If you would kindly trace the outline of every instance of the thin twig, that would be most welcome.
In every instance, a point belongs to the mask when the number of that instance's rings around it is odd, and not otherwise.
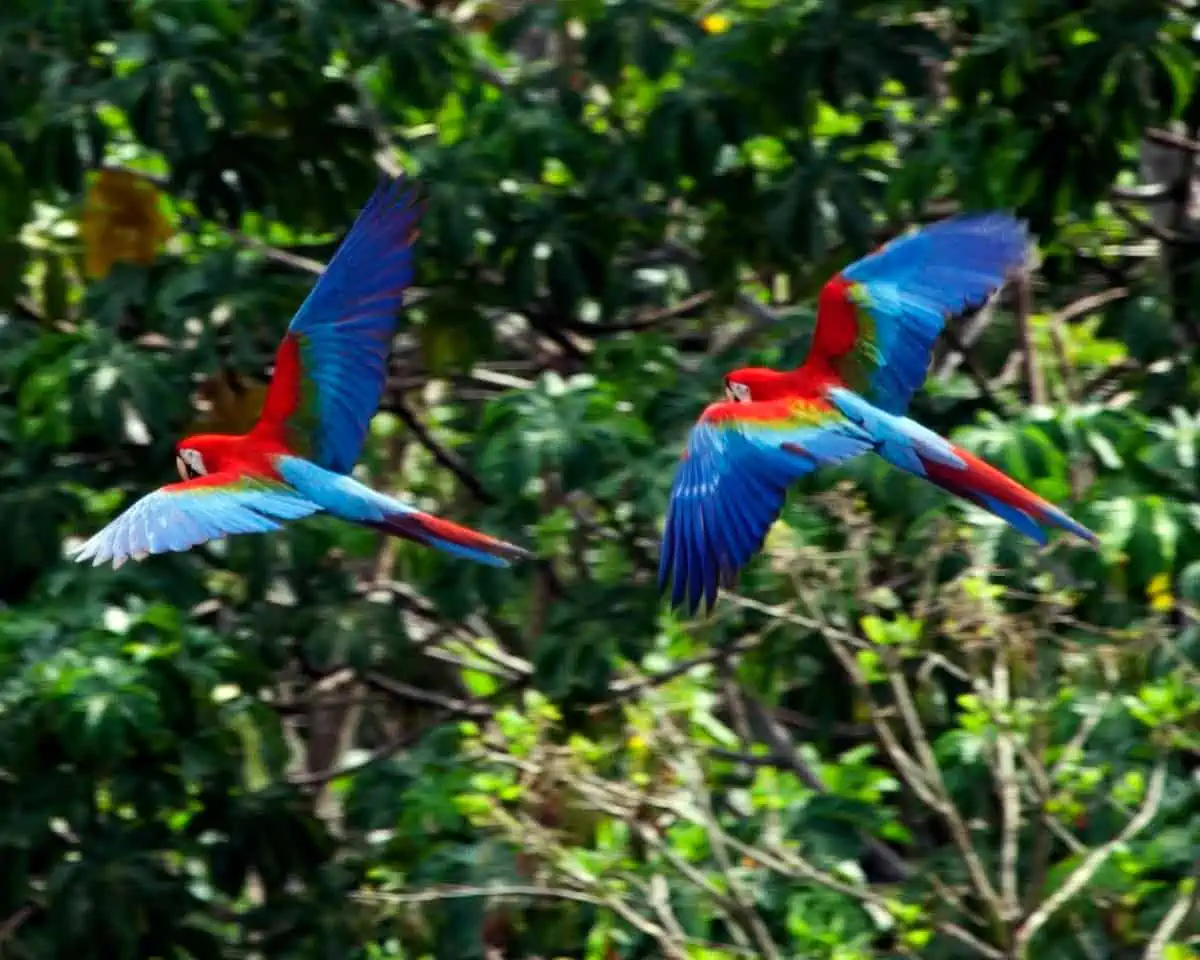
[[[386,693],[395,698],[436,706],[470,717],[485,717],[491,714],[490,708],[479,702],[467,701],[443,695],[430,690],[425,690],[393,679],[375,671],[369,671],[361,675],[361,679],[369,686]]]
[[[1031,325],[1033,311],[1031,279],[1027,271],[1021,271],[1014,280],[1016,291],[1015,313],[1021,345],[1023,365],[1030,403],[1034,405],[1042,405],[1046,398],[1045,387],[1038,364]]]
[[[1200,156],[1200,142],[1188,136],[1159,128],[1149,128],[1144,131],[1143,135],[1146,139],[1156,143],[1177,148]]]
[[[746,929],[764,960],[780,960],[781,954],[733,868],[721,828],[712,804],[712,792],[694,755],[687,751],[687,740],[669,720],[664,719],[662,724],[670,733],[674,748],[687,759],[683,766],[684,777],[693,790],[693,798],[709,838],[710,848],[724,876],[728,888],[732,911]]]
[[[1021,911],[1018,889],[1018,856],[1021,821],[1022,817],[1020,792],[1015,759],[1014,738],[1011,731],[1002,729],[998,732],[996,745],[997,761],[995,775],[1001,809],[1000,894],[1004,907],[1006,924],[1016,923]],[[994,666],[991,696],[998,713],[1006,711],[1011,706],[1010,677],[1005,650],[998,650]],[[998,724],[1004,724],[1004,717],[997,717]]]
[[[396,397],[393,403],[393,409],[421,444],[426,448],[436,461],[455,475],[477,500],[490,505],[495,503],[496,499],[470,470],[459,456],[436,440],[402,398]]]
[[[533,885],[495,885],[491,886],[465,886],[437,887],[406,894],[382,892],[358,892],[352,898],[364,903],[404,906],[438,902],[445,900],[516,897],[566,900],[610,909],[632,926],[663,943],[674,942],[667,932],[613,896],[605,897],[563,887],[541,887]]]
[[[533,885],[514,885],[498,884],[486,886],[445,886],[428,888],[410,893],[363,891],[353,894],[352,898],[362,903],[392,905],[396,906],[425,904],[448,900],[488,898],[538,898],[567,900],[600,906],[607,905],[602,898],[581,891],[560,887],[544,887]]]
[[[322,786],[332,780],[355,775],[374,765],[391,757],[406,747],[418,741],[429,732],[440,725],[465,717],[461,710],[442,708],[428,722],[414,729],[401,732],[370,752],[366,758],[358,763],[346,766],[334,766],[326,770],[294,774],[288,777],[288,782],[296,786]],[[496,704],[509,694],[519,691],[529,684],[531,678],[527,676],[512,680],[488,697],[473,702],[477,704]]]
[[[1131,293],[1130,287],[1118,286],[1099,292],[1083,296],[1068,304],[1056,312],[1055,316],[1061,324],[1067,324],[1112,303],[1128,298]]]
[[[258,252],[267,259],[280,263],[298,271],[320,276],[325,271],[325,265],[319,261],[275,247],[235,229],[221,227],[222,232],[240,246]]]
[[[739,685],[735,685],[738,695],[751,719],[751,723],[761,731],[760,735],[773,750],[772,759],[775,765],[791,771],[809,788],[819,793],[828,793],[828,788],[817,773],[806,764],[782,725],[773,718],[765,705],[750,695]],[[859,831],[860,837],[870,853],[887,871],[891,881],[911,879],[912,871],[908,864],[888,846],[864,831]]]
[[[1031,941],[1038,932],[1060,909],[1083,889],[1097,872],[1120,847],[1127,843],[1150,824],[1158,812],[1163,796],[1166,780],[1166,764],[1159,762],[1151,775],[1144,800],[1139,810],[1116,837],[1091,851],[1055,892],[1027,917],[1017,930],[1014,945],[1016,956],[1024,956]]]
[[[724,659],[758,646],[763,642],[766,634],[756,633],[719,644],[706,652],[683,661],[668,669],[653,673],[649,673],[632,680],[613,684],[605,701],[591,708],[590,712],[597,713],[609,709],[611,705],[629,699],[650,688],[664,685],[698,667]]]
[[[877,907],[891,914],[892,910],[886,897],[879,895],[868,889],[852,886],[821,870],[794,852],[788,851],[768,851],[742,843],[736,838],[726,834],[725,841],[744,855],[786,876],[798,876],[846,896]],[[934,929],[968,947],[987,960],[1005,960],[1004,952],[982,941],[965,929],[956,924],[933,919],[930,924]]]
[[[893,650],[885,649],[882,653],[887,668],[886,677],[918,760],[926,776],[926,780],[937,795],[937,802],[932,806],[942,817],[961,856],[976,893],[988,906],[997,920],[1002,923],[1006,912],[979,855],[974,846],[968,829],[960,811],[952,802],[939,765],[916,707],[911,691]]]
[[[0,949],[7,942],[13,938],[18,930],[34,913],[35,907],[31,904],[25,904],[8,917],[0,926]]]
[[[1181,883],[1178,896],[1154,930],[1143,956],[1144,960],[1162,960],[1165,950],[1177,932],[1200,905],[1200,862],[1198,860],[1195,871]]]
[[[943,330],[943,336],[963,362],[967,373],[981,395],[990,406],[1002,412],[1008,412],[1008,405],[992,387],[985,372],[965,341],[953,327],[947,325]],[[942,377],[951,371],[956,367],[948,362],[943,366]]]
[[[916,756],[911,756],[901,747],[889,725],[884,721],[870,693],[870,687],[854,655],[847,647],[847,638],[857,643],[858,639],[812,616],[807,617],[740,597],[729,597],[736,603],[798,624],[819,632],[842,664],[867,705],[881,744],[908,784],[923,802],[942,817],[963,860],[976,893],[988,906],[996,920],[1001,922],[1005,913],[999,897],[971,840],[970,833],[960,813],[951,800],[942,775],[903,674],[895,660],[894,651],[880,650],[888,666],[886,676]]]

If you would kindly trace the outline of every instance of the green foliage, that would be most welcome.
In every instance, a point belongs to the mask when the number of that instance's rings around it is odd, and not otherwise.
[[[1195,957],[1199,949],[1195,838],[1200,835],[1200,380],[1200,292],[1191,170],[1200,132],[1195,16],[1189,3],[817,1],[567,0],[561,3],[188,0],[7,0],[0,11],[0,896],[0,954],[10,957],[640,958]],[[1034,282],[953,327],[912,412],[1093,527],[1100,551],[1059,540],[1043,552],[1000,523],[868,458],[801,482],[763,551],[710,619],[685,623],[660,609],[655,587],[658,531],[683,434],[730,367],[798,362],[808,345],[814,296],[830,274],[899,230],[959,208],[1012,207],[1033,224],[1042,264]],[[362,466],[365,478],[461,521],[535,547],[538,561],[497,572],[319,518],[113,571],[72,565],[63,549],[172,476],[172,444],[196,423],[243,415],[257,400],[283,327],[381,172],[399,167],[420,176],[428,194],[414,295]],[[127,171],[157,192],[133,239],[160,223],[171,235],[151,259],[110,245],[94,207],[99,168]]]

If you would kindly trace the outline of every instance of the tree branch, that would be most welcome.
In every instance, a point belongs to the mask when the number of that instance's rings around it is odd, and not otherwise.
[[[453,473],[478,501],[490,505],[496,503],[496,499],[470,470],[459,456],[438,442],[420,421],[402,397],[397,397],[390,405],[416,438],[429,452],[439,464]]]
[[[1015,279],[1016,291],[1016,318],[1021,345],[1024,374],[1030,403],[1034,405],[1044,404],[1046,400],[1045,384],[1042,378],[1038,363],[1031,325],[1033,310],[1031,279],[1027,271],[1022,270]]]
[[[789,770],[811,789],[818,793],[827,794],[829,789],[817,773],[806,764],[788,734],[760,701],[746,693],[739,685],[735,685],[738,694],[749,716],[751,725],[761,731],[761,737],[773,751],[772,757],[776,765]],[[906,862],[888,846],[865,832],[859,831],[860,837],[868,851],[888,875],[884,879],[890,882],[910,879],[913,871]]]
[[[1177,898],[1154,930],[1142,960],[1161,960],[1169,943],[1200,904],[1200,860],[1190,876],[1181,882]]]
[[[997,734],[995,779],[1001,811],[1001,844],[999,874],[1001,900],[1003,904],[1006,924],[1012,924],[1019,918],[1021,910],[1018,888],[1019,844],[1022,816],[1020,790],[1016,767],[1016,752],[1012,732],[1003,730]],[[997,723],[1005,723],[1004,714],[1011,708],[1010,675],[1005,650],[997,650],[993,671],[991,697],[998,714]]]
[[[426,734],[442,724],[464,718],[480,706],[490,709],[503,698],[526,687],[531,681],[531,677],[519,677],[509,682],[487,698],[471,701],[463,701],[461,708],[444,707],[428,722],[412,730],[404,731],[373,750],[359,763],[342,767],[334,766],[327,770],[302,773],[289,776],[287,781],[293,785],[319,787],[339,778],[357,775],[366,769],[394,755],[404,748],[417,742]]]
[[[1166,779],[1166,764],[1160,761],[1151,775],[1144,800],[1138,812],[1115,838],[1091,851],[1056,891],[1031,913],[1017,929],[1014,946],[1018,956],[1024,956],[1031,941],[1038,932],[1064,905],[1081,892],[1097,872],[1115,852],[1149,825],[1157,814],[1163,797]]]

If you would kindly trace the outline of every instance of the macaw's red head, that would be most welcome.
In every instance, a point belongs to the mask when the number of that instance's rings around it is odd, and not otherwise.
[[[794,392],[790,374],[762,367],[747,367],[728,373],[725,378],[725,392],[727,401],[745,403],[775,400]]]
[[[222,435],[195,435],[180,440],[176,445],[176,466],[181,478],[185,481],[210,474],[221,469],[222,455],[228,451],[235,438]]]
[[[180,476],[184,481],[205,475],[210,471],[204,455],[202,437],[188,437],[176,443],[176,466]]]

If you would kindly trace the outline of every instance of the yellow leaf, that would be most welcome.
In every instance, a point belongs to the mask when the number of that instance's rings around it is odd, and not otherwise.
[[[727,16],[718,13],[714,13],[706,16],[699,22],[704,31],[710,34],[721,34],[727,31],[731,27],[731,22]]]
[[[150,180],[125,170],[105,169],[100,171],[92,182],[86,198],[81,218],[80,231],[83,240],[85,273],[92,278],[104,278],[116,262],[146,265],[153,263],[159,248],[174,232],[161,210],[159,191]]]
[[[1147,585],[1146,594],[1152,611],[1160,613],[1168,612],[1173,608],[1175,601],[1171,588],[1171,583],[1169,575],[1165,573],[1160,573],[1153,576]]]
[[[1170,611],[1174,605],[1174,598],[1172,593],[1163,593],[1151,594],[1149,605],[1152,611],[1160,613],[1164,613]]]

